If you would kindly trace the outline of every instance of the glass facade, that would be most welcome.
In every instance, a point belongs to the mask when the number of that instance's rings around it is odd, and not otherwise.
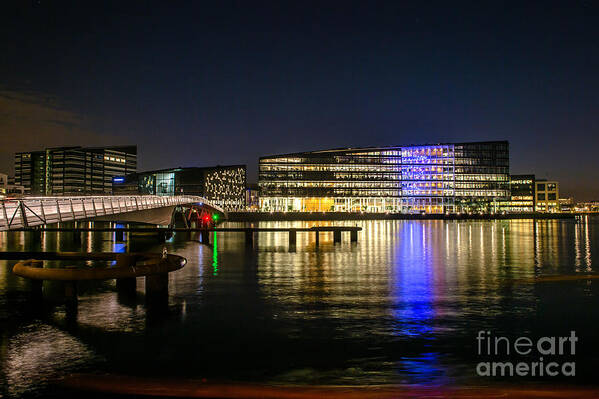
[[[110,194],[112,190],[112,177],[135,172],[137,167],[137,146],[132,146],[118,147],[87,148],[77,147],[49,148],[43,151],[15,153],[15,183],[23,186],[27,195],[69,195]]]
[[[511,175],[510,180],[510,189],[511,195],[509,200],[501,204],[501,210],[505,212],[514,213],[530,213],[535,211],[535,175]]]
[[[509,197],[509,149],[507,141],[493,142],[330,150],[262,157],[259,165],[260,209],[264,211],[313,211],[423,213],[471,212],[490,212],[498,210],[498,202]]]
[[[163,196],[170,196],[174,195],[175,191],[175,172],[167,172],[165,173],[158,173],[155,175],[156,187],[156,194]]]
[[[212,203],[219,206],[228,211],[245,209],[246,173],[246,165],[228,165],[202,168],[194,167],[150,171],[121,176],[117,179],[112,180],[114,195],[142,194],[168,196],[177,195],[196,195],[204,197]]]

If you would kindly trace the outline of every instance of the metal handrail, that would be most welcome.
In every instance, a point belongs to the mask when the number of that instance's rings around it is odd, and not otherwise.
[[[184,196],[122,195],[120,196],[86,196],[64,197],[28,197],[21,199],[0,200],[0,231],[41,225],[58,222],[82,220],[100,216],[111,215],[134,211],[159,208],[169,206],[196,203],[202,203],[224,213],[223,209],[200,196]],[[96,200],[101,202],[101,207],[96,207]],[[63,209],[66,205],[67,210]]]

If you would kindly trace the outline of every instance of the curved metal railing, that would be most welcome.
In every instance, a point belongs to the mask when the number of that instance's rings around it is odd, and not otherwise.
[[[0,201],[0,231],[25,228],[54,223],[89,219],[100,216],[115,215],[128,212],[172,206],[191,204],[205,204],[219,211],[224,213],[223,209],[200,196],[171,196],[134,195],[130,196],[93,196],[71,197],[28,197],[17,200],[6,200]]]

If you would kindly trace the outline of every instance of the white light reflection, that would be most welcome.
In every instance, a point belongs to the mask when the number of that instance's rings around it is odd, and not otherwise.
[[[48,325],[36,325],[23,328],[21,333],[8,337],[8,342],[6,350],[6,357],[3,363],[3,374],[6,376],[9,396],[18,397],[50,382],[70,371],[74,371],[83,366],[89,366],[100,359],[85,345],[72,336]]]

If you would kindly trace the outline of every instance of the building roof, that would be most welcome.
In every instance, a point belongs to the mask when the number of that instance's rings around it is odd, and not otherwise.
[[[84,150],[111,150],[125,152],[132,152],[137,155],[137,145],[122,145],[120,146],[106,146],[90,147],[74,146],[52,147],[48,147],[44,149],[40,150],[28,151],[24,151],[16,152],[16,154],[39,153],[43,153],[48,150],[52,151],[69,150],[75,150],[79,149]]]
[[[508,140],[501,140],[497,141],[466,142],[444,143],[436,143],[414,144],[403,145],[387,146],[359,147],[352,147],[320,150],[299,152],[282,154],[277,154],[259,157],[260,160],[276,157],[299,156],[309,154],[317,154],[334,153],[351,151],[360,152],[395,150],[408,147],[438,146],[443,145],[453,145],[476,144],[509,144]]]
[[[136,174],[144,174],[161,173],[168,172],[183,171],[194,170],[192,171],[206,170],[222,168],[246,168],[246,165],[242,164],[236,164],[232,165],[220,165],[200,167],[181,167],[161,169],[156,170],[142,171],[136,172]]]

